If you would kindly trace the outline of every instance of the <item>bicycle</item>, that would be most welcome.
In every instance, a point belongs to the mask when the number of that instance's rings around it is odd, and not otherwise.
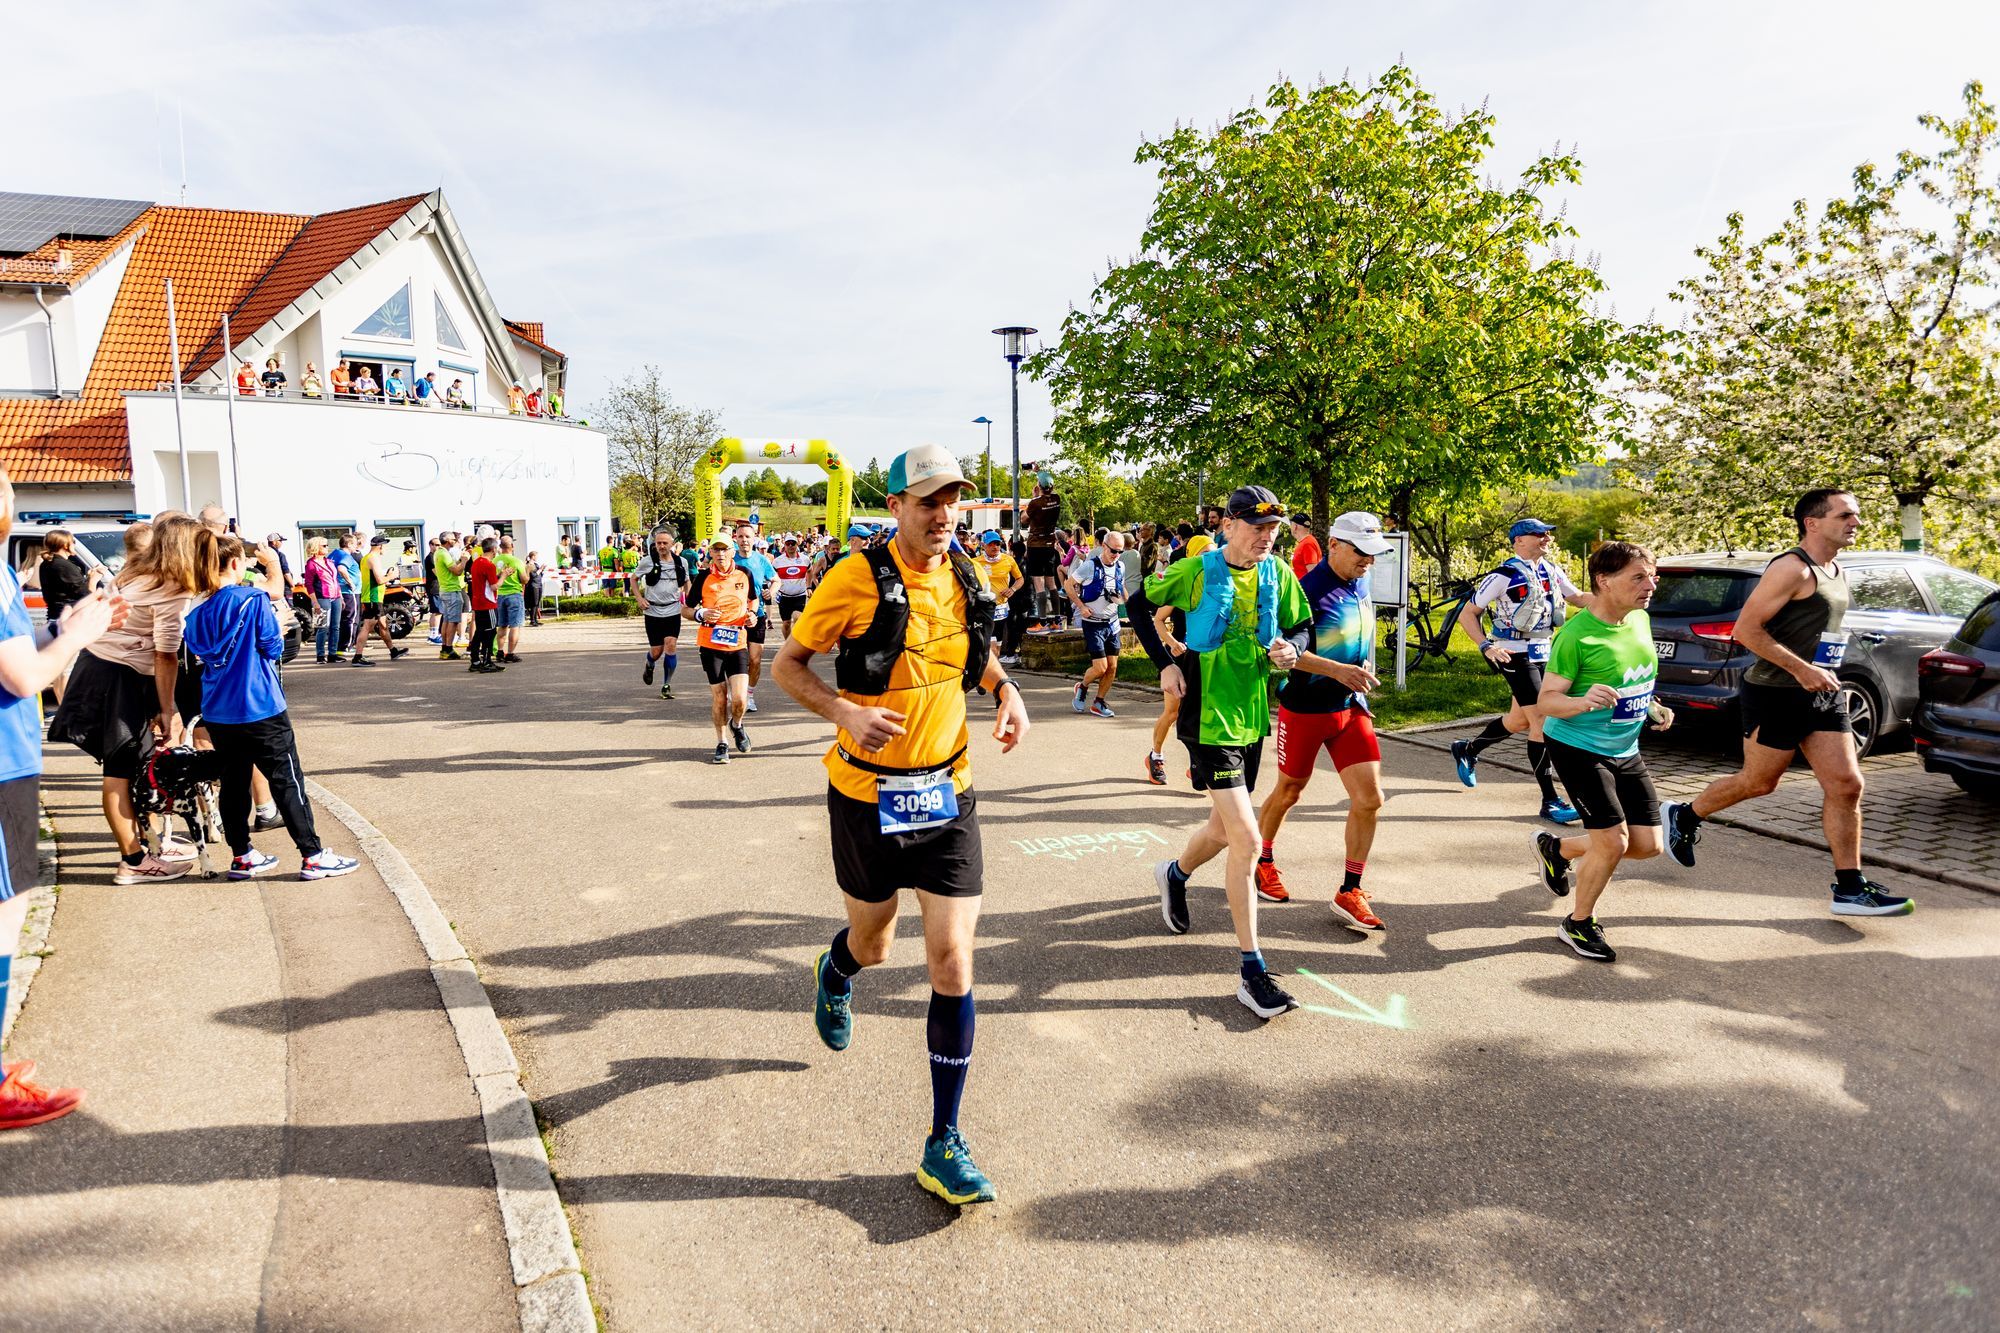
[[[1459,582],[1447,590],[1450,600],[1429,598],[1419,589],[1405,617],[1404,632],[1409,635],[1407,669],[1414,670],[1428,658],[1441,661],[1449,659],[1451,642],[1461,613],[1476,593],[1475,582]],[[1382,637],[1381,660],[1392,661],[1397,645],[1397,630],[1391,626]]]

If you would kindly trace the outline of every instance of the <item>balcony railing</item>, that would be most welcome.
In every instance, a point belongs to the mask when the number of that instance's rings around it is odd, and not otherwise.
[[[450,406],[439,396],[426,405],[407,397],[401,401],[390,399],[379,389],[372,395],[343,394],[335,396],[329,388],[316,395],[291,386],[279,392],[259,387],[254,391],[234,390],[240,401],[282,401],[334,407],[401,412],[444,412],[535,421],[548,424],[573,427],[586,427],[587,423],[568,416],[556,417],[544,411],[536,415],[487,406]],[[224,386],[183,384],[181,391],[185,396],[215,399],[226,397],[230,390]],[[155,386],[157,392],[172,393],[172,382],[162,382]]]

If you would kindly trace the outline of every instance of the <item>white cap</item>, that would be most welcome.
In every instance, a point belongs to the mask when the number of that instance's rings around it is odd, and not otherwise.
[[[1350,511],[1341,514],[1334,521],[1329,531],[1329,538],[1346,542],[1365,555],[1380,556],[1392,549],[1390,543],[1383,537],[1380,523],[1375,515],[1362,511]]]
[[[972,484],[964,477],[957,462],[947,450],[937,444],[923,444],[910,449],[893,460],[889,468],[884,489],[889,495],[904,492],[920,496],[927,496],[947,486],[968,487]]]

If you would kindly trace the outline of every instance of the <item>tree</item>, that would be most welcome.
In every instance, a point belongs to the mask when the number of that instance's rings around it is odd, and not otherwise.
[[[1186,126],[1140,148],[1137,161],[1155,166],[1161,183],[1137,255],[1106,273],[1086,308],[1071,310],[1057,343],[1030,359],[1030,372],[1047,381],[1058,405],[1057,438],[1110,458],[1249,475],[1281,491],[1308,493],[1315,526],[1324,534],[1336,493],[1353,502],[1383,503],[1405,524],[1422,493],[1460,494],[1531,476],[1552,475],[1596,455],[1624,409],[1602,387],[1640,348],[1613,319],[1590,308],[1602,286],[1593,268],[1562,248],[1576,233],[1543,195],[1580,178],[1580,160],[1560,151],[1535,160],[1511,189],[1480,180],[1496,121],[1483,109],[1447,115],[1400,64],[1369,85],[1273,86],[1265,102],[1207,133]]]
[[[1628,461],[1628,472],[1661,506],[1649,519],[1649,534],[1670,542],[1779,547],[1793,540],[1788,504],[1802,490],[1831,484],[1852,487],[1874,519],[1867,540],[1890,538],[1889,515],[1900,513],[1905,539],[1920,541],[1926,523],[1992,556],[1995,482],[2000,482],[2000,385],[1996,385],[1996,281],[2000,281],[2000,171],[1995,170],[1996,111],[1977,82],[1965,86],[1961,118],[1919,117],[1933,138],[1927,151],[1905,150],[1887,172],[1865,162],[1853,171],[1851,192],[1813,213],[1801,199],[1774,232],[1753,239],[1740,214],[1731,214],[1718,241],[1695,252],[1705,267],[1672,294],[1687,311],[1658,369],[1637,387],[1647,414],[1645,442]]]
[[[663,385],[657,365],[646,365],[617,382],[592,414],[606,434],[613,488],[632,502],[639,527],[692,508],[692,472],[695,462],[714,444],[720,429],[719,413],[677,404]]]
[[[884,502],[887,477],[885,470],[879,461],[871,458],[866,467],[855,476],[854,494],[857,505],[868,507],[880,506]]]
[[[723,488],[723,496],[726,502],[734,504],[743,504],[747,502],[744,488],[741,478],[731,477],[726,482]]]
[[[788,476],[780,480],[782,501],[792,503],[802,502],[804,494],[804,488],[795,477]]]
[[[808,484],[804,489],[803,499],[805,503],[813,505],[824,505],[827,499],[828,483],[825,479]]]

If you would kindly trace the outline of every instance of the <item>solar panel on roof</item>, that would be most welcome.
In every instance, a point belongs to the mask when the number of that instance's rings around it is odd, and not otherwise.
[[[149,201],[105,199],[6,192],[0,192],[0,254],[18,255],[34,251],[57,237],[84,239],[107,239],[117,234],[151,206]]]

